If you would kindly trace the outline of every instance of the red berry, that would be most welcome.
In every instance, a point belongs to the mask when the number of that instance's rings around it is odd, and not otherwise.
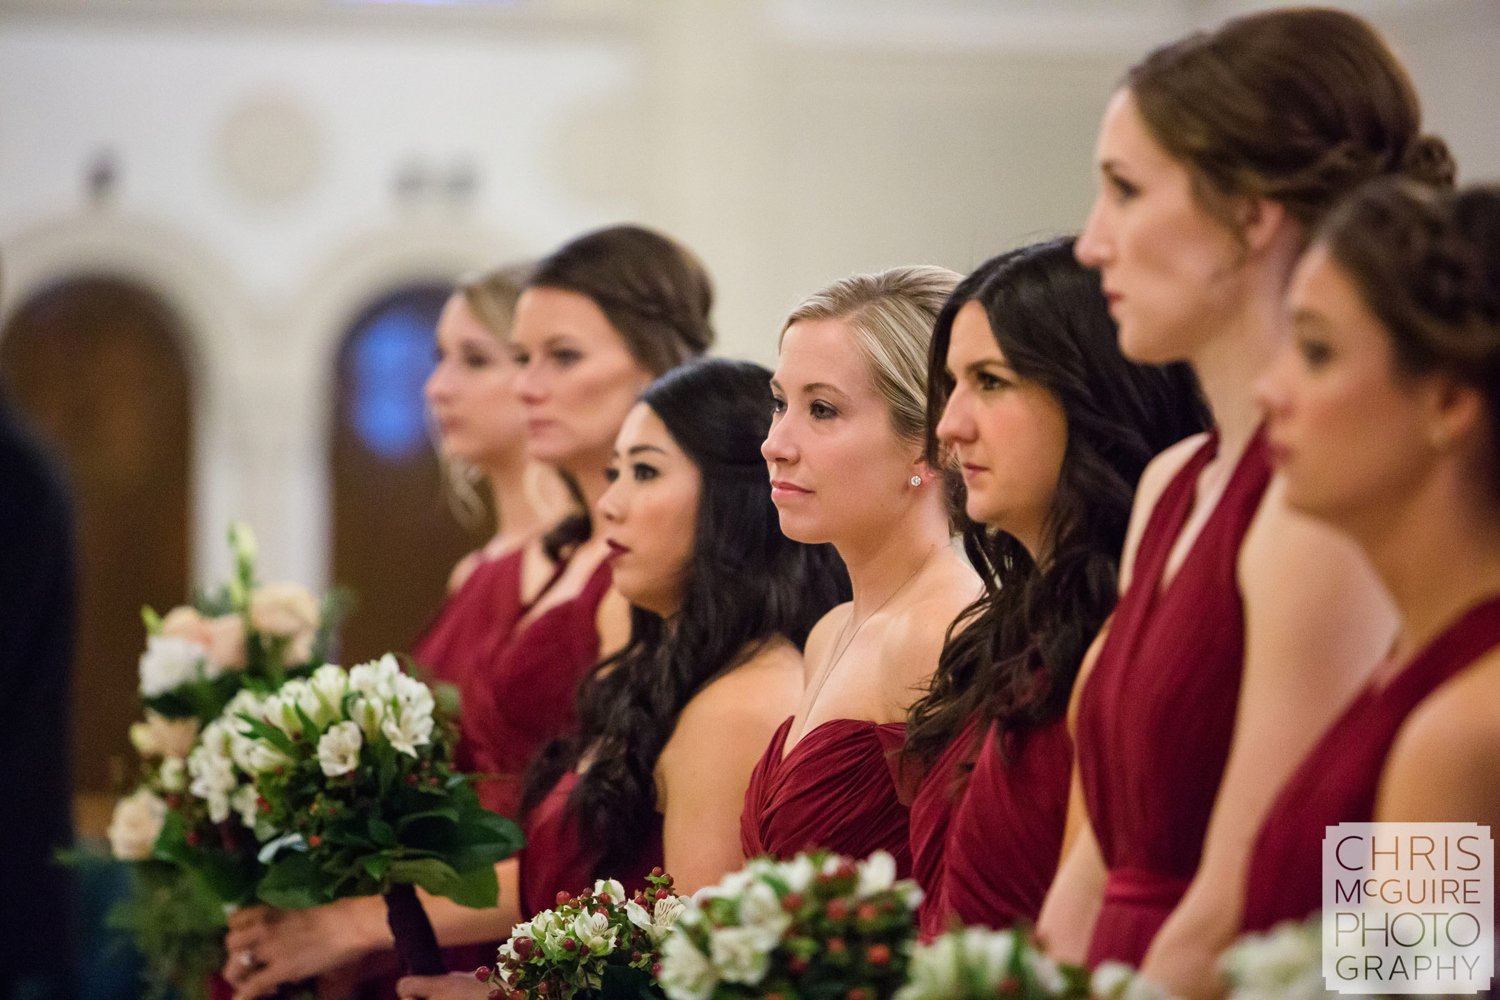
[[[1009,997],[1014,996],[1018,992],[1019,986],[1017,979],[1013,976],[1008,976],[999,983],[997,990],[997,994],[1001,997]]]
[[[662,973],[663,967],[661,962],[655,962],[652,966],[651,971],[653,976],[659,979]]]
[[[631,961],[632,965],[641,962],[643,958],[641,951],[632,951]]]
[[[848,991],[847,1000],[869,1000],[869,992],[865,989],[861,987],[857,987]]]
[[[578,951],[580,957],[586,957],[590,954],[590,950],[587,945],[579,944]]]
[[[788,963],[789,967],[792,972],[799,975],[806,972],[809,968],[810,964],[808,960],[799,956],[793,956]]]
[[[870,964],[879,967],[883,967],[889,964],[891,957],[891,951],[888,945],[882,944],[875,944],[870,947],[867,952],[867,958]]]
[[[842,938],[835,937],[827,940],[826,949],[830,955],[841,955],[845,953],[847,949],[846,944]]]
[[[320,847],[324,839],[319,835],[314,834],[308,837],[307,840],[308,846],[314,848]]]
[[[171,793],[166,796],[166,801],[169,807],[173,809],[180,807],[182,800],[181,796],[176,793]]]
[[[562,942],[563,949],[569,951],[573,951],[578,948],[578,944],[575,939],[569,938],[565,938]]]
[[[198,847],[201,841],[201,835],[195,830],[187,831],[184,838],[189,847]]]
[[[657,889],[653,897],[658,900],[663,900],[668,898],[671,894],[665,889]]]
[[[521,937],[513,946],[514,950],[519,958],[523,960],[529,957],[533,949],[534,945],[533,939],[529,937]]]
[[[406,782],[411,786],[416,786],[419,782],[419,778],[415,773],[406,775]]]
[[[484,982],[490,978],[492,971],[488,966],[481,965],[474,970],[474,975],[477,981]]]
[[[540,996],[547,996],[550,991],[550,984],[543,980],[536,988],[536,993]]]
[[[840,898],[836,898],[828,902],[825,913],[830,920],[841,921],[846,920],[849,914],[848,902]]]
[[[783,994],[773,991],[764,995],[763,1000],[784,1000]]]
[[[661,877],[663,874],[663,869],[659,866],[655,866],[651,871],[651,876],[656,877]]]
[[[488,1000],[501,1000],[502,992],[498,987],[490,991],[488,995]]]
[[[805,901],[803,897],[800,893],[792,892],[786,895],[782,900],[782,907],[785,912],[794,912],[800,909]]]
[[[610,895],[607,893],[600,893],[596,898],[597,902],[603,906],[607,906],[612,902]]]
[[[440,785],[441,781],[439,777],[435,775],[428,778],[428,784],[432,787],[436,787]]]
[[[526,994],[523,990],[515,989],[510,992],[508,1000],[526,1000]]]
[[[555,899],[556,905],[560,906],[567,903],[572,897],[567,891],[559,891],[557,894]]]
[[[856,910],[857,917],[860,921],[871,922],[877,919],[879,915],[877,907],[867,902],[860,905]]]

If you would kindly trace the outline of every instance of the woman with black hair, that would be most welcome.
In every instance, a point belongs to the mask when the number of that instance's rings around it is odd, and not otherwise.
[[[966,484],[964,546],[986,589],[955,622],[926,695],[909,710],[906,747],[926,771],[910,810],[914,871],[926,894],[919,914],[924,935],[935,935],[954,921],[1000,927],[1036,919],[1063,844],[1072,753],[1064,715],[1083,654],[1114,606],[1119,559],[1137,479],[1154,454],[1208,424],[1194,378],[1182,365],[1159,368],[1131,363],[1121,355],[1097,276],[1074,260],[1072,238],[1060,238],[1004,253],[986,262],[959,284],[938,317],[932,339],[928,388],[929,462],[960,467]]]
[[[501,906],[483,913],[483,937],[553,904],[558,891],[577,891],[608,875],[637,888],[653,865],[669,867],[680,891],[693,892],[741,866],[739,816],[750,773],[771,734],[798,700],[802,676],[800,647],[816,620],[848,595],[847,579],[831,546],[794,543],[781,534],[758,449],[770,425],[766,370],[750,363],[714,359],[682,367],[652,384],[623,425],[610,466],[611,483],[595,509],[610,550],[616,586],[633,602],[631,638],[623,650],[599,664],[580,694],[580,733],[550,746],[527,777],[527,849],[502,867]],[[490,988],[468,975],[404,978],[397,988],[403,998],[486,998]]]

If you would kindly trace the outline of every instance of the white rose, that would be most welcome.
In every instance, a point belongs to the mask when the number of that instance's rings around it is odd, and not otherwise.
[[[244,668],[247,662],[246,647],[246,630],[244,620],[237,612],[205,619],[203,634],[209,660],[224,670],[239,670]]]
[[[684,933],[675,933],[667,936],[663,943],[660,959],[662,967],[659,982],[669,1000],[708,1000],[718,984],[719,976],[706,955]]]
[[[756,985],[763,979],[769,966],[770,953],[780,936],[771,937],[760,927],[726,927],[711,930],[709,936],[711,960],[724,981]]]
[[[288,640],[289,644],[286,654],[286,662],[297,663],[305,662],[310,656],[311,644],[319,625],[320,611],[317,599],[306,587],[296,583],[272,583],[257,588],[250,597],[249,614],[251,627],[262,634]]]
[[[147,649],[139,658],[140,692],[144,698],[153,698],[168,692],[186,683],[196,680],[205,673],[206,649],[196,642],[170,636],[154,635],[147,638]]]
[[[117,802],[107,833],[113,855],[120,860],[136,861],[149,858],[163,827],[167,811],[166,803],[147,788],[143,787]]]
[[[896,865],[893,857],[885,851],[875,851],[864,861],[857,865],[858,878],[856,890],[856,896],[860,898],[868,897],[891,889],[895,882],[897,873]]]
[[[334,777],[350,773],[358,767],[363,738],[360,728],[356,723],[347,721],[334,724],[323,735],[319,741],[317,752],[320,765],[325,776]]]
[[[434,727],[430,706],[425,709],[420,705],[402,704],[396,711],[387,713],[381,723],[381,732],[395,749],[414,758],[418,757],[417,747],[429,744]]]
[[[148,709],[144,721],[133,724],[129,731],[131,742],[143,758],[185,758],[192,748],[198,736],[199,726],[197,719],[191,717],[178,719],[167,717]]]

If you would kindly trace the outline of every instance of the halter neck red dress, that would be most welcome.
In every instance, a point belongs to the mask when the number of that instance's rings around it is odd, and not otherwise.
[[[473,713],[463,710],[476,703],[475,687],[484,683],[498,648],[505,642],[525,610],[521,594],[522,569],[525,552],[524,547],[492,559],[481,559],[456,591],[452,592],[410,651],[414,660],[431,673],[433,679],[455,685],[461,695],[459,765],[464,768],[463,753],[472,739]]]
[[[646,886],[645,878],[654,867],[664,866],[662,817],[656,813],[650,828],[639,831],[639,847],[632,862],[619,871],[599,871],[600,851],[595,847],[584,843],[579,826],[568,809],[568,800],[579,780],[578,772],[570,771],[562,776],[547,796],[532,809],[523,826],[527,844],[518,856],[522,919],[530,920],[537,912],[554,907],[558,892],[565,891],[574,895],[585,889],[591,889],[597,878],[615,878],[631,893]]]
[[[1004,929],[1021,922],[1034,923],[1060,861],[1068,804],[1074,750],[1064,717],[1027,733],[1023,739],[1001,736],[995,725],[989,728],[963,793],[953,808],[946,844],[946,861],[939,901],[919,912],[922,934],[932,936],[957,923]],[[918,827],[918,803],[913,802],[912,827]],[[1001,739],[1008,739],[1007,754],[1001,754]]]
[[[495,655],[481,690],[476,690],[470,729],[472,768],[495,777],[475,785],[484,807],[514,819],[518,816],[524,774],[536,754],[553,739],[568,732],[575,723],[575,698],[578,687],[599,659],[600,643],[596,622],[598,608],[610,586],[611,570],[607,560],[598,566],[577,595],[548,608],[511,635]]]
[[[1180,900],[1198,866],[1207,825],[1229,753],[1243,665],[1244,621],[1236,574],[1239,550],[1272,474],[1262,429],[1257,430],[1233,471],[1222,494],[1172,579],[1161,587],[1168,557],[1193,507],[1198,477],[1218,448],[1218,432],[1212,433],[1167,486],[1150,516],[1139,544],[1132,580],[1116,608],[1109,634],[1080,697],[1077,720],[1077,759],[1090,821],[1109,874],[1089,951],[1089,965],[1112,959],[1138,966],[1160,926]]]
[[[1243,927],[1247,931],[1263,931],[1282,921],[1305,918],[1322,908],[1322,844],[1326,827],[1343,822],[1373,822],[1376,795],[1387,758],[1404,721],[1431,693],[1500,643],[1500,598],[1497,594],[1470,609],[1412,658],[1406,667],[1382,686],[1368,686],[1315,746],[1282,789],[1263,822],[1250,857]]]
[[[905,724],[843,719],[830,720],[811,729],[786,753],[784,747],[793,719],[789,717],[778,729],[751,775],[741,818],[741,845],[747,859],[765,854],[784,859],[818,847],[859,859],[881,849],[893,855],[901,878],[912,872],[907,809],[898,792],[899,753],[904,741]]]

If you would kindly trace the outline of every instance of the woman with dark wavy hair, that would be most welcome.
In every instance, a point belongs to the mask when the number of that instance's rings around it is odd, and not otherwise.
[[[749,774],[771,734],[798,700],[802,675],[800,648],[817,619],[848,595],[848,581],[831,546],[798,544],[781,535],[759,449],[770,424],[769,371],[750,363],[714,359],[687,365],[652,383],[623,425],[610,466],[611,483],[595,510],[611,550],[616,584],[633,603],[631,639],[624,649],[600,663],[581,692],[578,735],[552,744],[527,777],[526,849],[504,867],[500,909],[486,913],[491,932],[554,904],[558,891],[576,892],[600,877],[616,877],[631,891],[655,865],[668,867],[680,891],[693,892],[743,865],[738,821]],[[469,975],[406,978],[397,987],[402,997],[484,999],[490,989]]]
[[[1393,181],[1368,186],[1331,216],[1298,268],[1288,297],[1295,335],[1260,384],[1275,463],[1286,480],[1288,503],[1354,538],[1394,597],[1402,621],[1397,641],[1378,673],[1308,755],[1281,791],[1255,841],[1246,889],[1245,930],[1265,930],[1282,920],[1303,918],[1322,908],[1322,842],[1334,824],[1379,821],[1500,825],[1500,788],[1494,780],[1500,749],[1500,501],[1500,187],[1476,187],[1454,194]]]
[[[1442,141],[1423,133],[1419,102],[1406,72],[1370,25],[1345,11],[1293,7],[1253,13],[1160,47],[1130,70],[1105,109],[1096,146],[1097,194],[1076,250],[1082,263],[1099,270],[1125,355],[1139,362],[1187,361],[1204,389],[1216,427],[1164,452],[1143,474],[1121,563],[1121,598],[1077,687],[1074,731],[1081,821],[1038,921],[1038,935],[1061,958],[1131,962],[1170,993],[1193,999],[1216,992],[1215,958],[1238,931],[1250,837],[1293,768],[1374,669],[1395,634],[1395,611],[1368,562],[1348,539],[1289,507],[1272,470],[1253,382],[1289,334],[1282,301],[1293,268],[1319,222],[1339,199],[1379,175],[1450,182],[1454,168]]]
[[[926,894],[919,915],[924,935],[938,934],[953,922],[1001,927],[1035,920],[1062,848],[1073,754],[1064,715],[1083,654],[1115,604],[1118,562],[1136,483],[1151,457],[1208,424],[1192,373],[1180,364],[1163,368],[1135,364],[1123,358],[1097,275],[1075,261],[1071,236],[1016,249],[987,261],[960,283],[938,317],[931,346],[928,388],[929,462],[961,468],[966,488],[964,546],[986,589],[953,625],[927,693],[908,713],[906,748],[926,769],[910,811],[914,871]]]

